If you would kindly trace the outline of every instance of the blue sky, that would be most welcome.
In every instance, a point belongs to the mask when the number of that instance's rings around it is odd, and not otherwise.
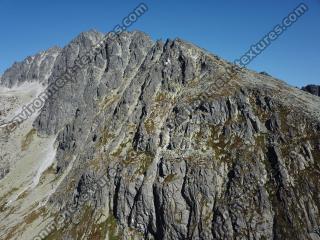
[[[302,1],[288,0],[271,0],[267,1],[247,0],[207,0],[187,1],[151,0],[144,0],[149,8],[148,12],[128,29],[133,30],[137,29],[148,33],[153,39],[182,38],[226,59],[232,61],[246,52],[250,46],[258,41],[295,8]],[[63,46],[81,32],[94,28],[103,32],[108,32],[135,8],[141,2],[132,0],[120,1],[92,0],[88,1],[78,0],[56,0],[52,1],[42,0],[0,0],[0,74],[16,61],[20,61],[29,56],[55,45]],[[305,0],[310,10],[304,15],[275,41],[260,55],[249,64],[248,68],[258,71],[265,71],[278,78],[285,81],[294,86],[302,86],[308,84],[320,84],[320,0]]]

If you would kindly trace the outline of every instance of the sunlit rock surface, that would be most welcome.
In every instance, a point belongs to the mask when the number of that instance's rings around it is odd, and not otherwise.
[[[69,81],[53,96],[49,98],[41,109],[12,131],[9,126],[1,126],[0,239],[240,239],[320,239],[318,232],[320,224],[319,208],[320,204],[320,98],[290,86],[283,82],[266,75],[239,68],[200,48],[179,39],[155,42],[142,32],[125,32],[113,39],[107,39],[91,61],[76,70],[73,81]],[[39,93],[31,89],[44,90],[74,64],[75,60],[82,56],[103,38],[103,34],[91,30],[80,35],[63,49],[55,48],[16,64],[1,77],[1,85],[5,90],[0,92],[1,106],[7,106],[1,110],[2,120],[26,104],[36,98]],[[58,228],[43,231],[71,206],[75,213]],[[30,85],[29,92],[17,89],[24,84]],[[104,184],[97,184],[103,176]]]

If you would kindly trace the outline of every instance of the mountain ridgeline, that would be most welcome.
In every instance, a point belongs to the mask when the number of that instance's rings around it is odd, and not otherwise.
[[[5,137],[0,165],[4,170],[0,186],[10,180],[13,187],[18,178],[13,177],[24,162],[19,159],[37,159],[36,146],[43,146],[42,150],[53,146],[54,159],[49,163],[40,158],[37,170],[31,172],[28,176],[37,173],[38,178],[22,189],[9,189],[0,196],[0,207],[1,239],[35,239],[47,224],[72,206],[75,210],[77,224],[69,222],[47,231],[42,239],[110,239],[284,239],[320,239],[318,231],[320,224],[320,98],[300,90],[270,76],[238,67],[192,44],[179,39],[163,41],[154,41],[143,32],[123,32],[114,39],[108,39],[90,62],[75,71],[73,81],[68,81],[57,93],[46,100],[42,108],[29,123],[23,123],[12,132],[3,129],[1,133]],[[88,51],[105,36],[101,33],[91,31],[81,34],[64,48],[56,47],[16,64],[4,73],[0,80],[1,86],[11,89],[32,84],[40,84],[44,89],[64,74],[66,70],[74,65],[74,61]],[[4,146],[16,136],[21,136],[23,144],[16,146],[17,157]],[[96,184],[102,176],[105,182],[100,187]],[[18,132],[30,128],[25,134]],[[218,81],[226,83],[217,86]]]
[[[302,90],[303,90],[317,96],[320,96],[320,85],[308,85],[302,88]]]

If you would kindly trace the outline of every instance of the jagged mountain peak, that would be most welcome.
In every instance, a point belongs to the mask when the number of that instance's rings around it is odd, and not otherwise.
[[[99,42],[105,35],[102,33],[94,29],[90,29],[90,30],[82,32],[71,41],[70,44],[79,44],[88,45],[90,46]]]
[[[57,56],[61,53],[61,48],[55,46],[39,53],[33,56],[30,56],[20,62],[16,62],[8,69],[4,72],[1,78],[0,86],[11,88],[14,86],[20,85],[25,82],[32,82],[37,81],[44,84],[46,83],[51,74],[53,65]]]
[[[44,237],[51,239],[271,239],[318,239],[315,230],[320,224],[320,201],[316,193],[320,191],[318,177],[320,166],[320,98],[304,92],[270,76],[238,67],[188,42],[178,39],[163,41],[153,41],[147,34],[136,32],[122,32],[114,38],[106,39],[101,47],[89,61],[74,70],[72,79],[46,100],[41,109],[22,121],[16,126],[7,125],[0,128],[1,157],[0,162],[0,217],[1,227],[0,238],[25,239]],[[59,52],[50,65],[51,72],[48,82],[52,83],[58,78],[63,78],[67,69],[97,42],[101,41],[104,35],[96,32],[82,33]],[[35,100],[38,95],[31,88],[26,92],[8,91],[0,94],[0,100],[6,108],[0,110],[0,116],[6,118],[26,103]],[[14,78],[22,74],[17,70],[3,82],[11,86],[30,78]],[[56,228],[56,222],[64,212],[78,224],[63,221],[60,228]],[[33,79],[40,82],[44,79]]]

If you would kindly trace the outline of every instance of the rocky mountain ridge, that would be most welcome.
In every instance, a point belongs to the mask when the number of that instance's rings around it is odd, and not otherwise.
[[[308,85],[302,88],[302,90],[303,90],[317,96],[320,96],[320,86],[318,85]]]
[[[139,32],[123,32],[114,39],[107,39],[99,52],[84,66],[74,74],[75,81],[69,82],[54,95],[46,101],[41,111],[12,132],[2,129],[1,155],[7,167],[0,182],[0,209],[0,237],[4,239],[33,239],[41,233],[46,236],[37,239],[320,239],[317,229],[320,225],[320,184],[318,176],[320,168],[320,99],[266,75],[239,68],[191,44],[179,39],[155,42],[146,34]],[[1,77],[1,85],[8,88],[28,82],[37,82],[44,88],[65,72],[74,62],[102,39],[104,35],[93,30],[82,34],[62,49],[54,49],[38,55],[26,63],[16,64]],[[43,232],[51,221],[56,221],[72,205],[78,224],[69,223]],[[26,170],[26,178],[35,175],[30,181],[16,178],[24,167],[24,161],[29,161],[35,169]],[[104,184],[91,191],[98,181],[104,175]],[[9,144],[17,146],[19,154],[10,149]],[[49,150],[41,155],[38,146]],[[87,199],[83,205],[82,199]]]

